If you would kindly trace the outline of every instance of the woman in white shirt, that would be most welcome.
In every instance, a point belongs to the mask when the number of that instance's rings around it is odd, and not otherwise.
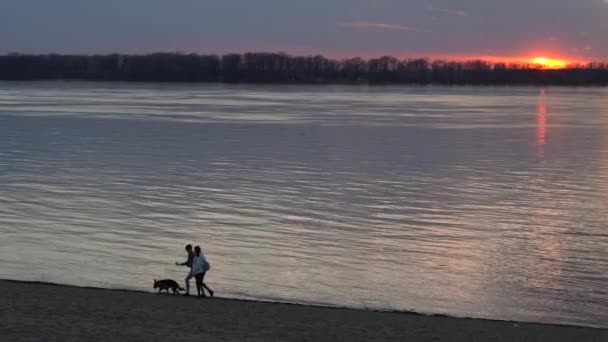
[[[215,292],[209,288],[203,281],[206,273],[210,268],[209,264],[205,258],[199,246],[196,246],[194,250],[195,255],[192,261],[192,273],[196,281],[197,294],[201,297],[206,297],[204,290],[206,288],[210,296],[213,297]]]

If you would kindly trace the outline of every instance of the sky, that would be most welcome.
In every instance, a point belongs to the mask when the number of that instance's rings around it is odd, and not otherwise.
[[[461,58],[496,58],[545,57],[584,61],[608,61],[608,0],[299,0],[6,0],[0,0],[0,53],[74,53],[78,54],[171,52],[218,53],[253,51],[271,51],[295,54],[321,54],[336,58],[393,55],[398,57]]]

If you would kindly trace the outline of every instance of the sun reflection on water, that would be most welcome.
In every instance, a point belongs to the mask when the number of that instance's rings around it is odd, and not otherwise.
[[[546,143],[546,139],[547,111],[547,107],[545,99],[545,94],[544,89],[541,90],[536,108],[536,142],[537,144],[539,157],[544,157],[544,147]]]

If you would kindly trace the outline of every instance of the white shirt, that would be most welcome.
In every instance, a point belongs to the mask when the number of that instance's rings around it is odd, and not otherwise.
[[[206,272],[205,271],[205,262],[206,260],[202,252],[199,256],[195,256],[193,259],[192,264],[192,274],[194,275],[198,274]]]

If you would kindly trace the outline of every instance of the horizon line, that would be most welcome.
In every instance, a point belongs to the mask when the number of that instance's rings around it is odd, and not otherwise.
[[[576,58],[558,57],[547,54],[513,57],[515,56],[476,55],[448,55],[442,54],[430,55],[400,54],[396,55],[392,54],[379,54],[374,57],[364,57],[355,54],[350,57],[328,57],[330,54],[318,53],[311,53],[305,54],[291,53],[283,51],[259,50],[240,52],[210,53],[206,52],[170,51],[159,50],[155,51],[138,53],[116,52],[92,53],[66,53],[50,52],[38,53],[10,52],[0,53],[0,57],[11,56],[109,56],[113,55],[126,56],[144,56],[162,54],[212,56],[221,57],[231,55],[260,54],[276,54],[291,57],[322,57],[331,60],[341,61],[359,58],[363,60],[368,61],[385,57],[393,57],[400,61],[407,60],[423,60],[432,61],[463,62],[480,61],[492,63],[520,63],[535,64],[534,59],[543,58],[551,60],[560,61],[565,65],[587,64],[594,63],[608,63],[608,59],[584,59]]]

